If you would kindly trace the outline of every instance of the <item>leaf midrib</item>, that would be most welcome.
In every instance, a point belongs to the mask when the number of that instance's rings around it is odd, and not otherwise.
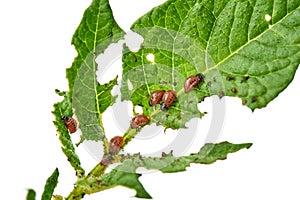
[[[99,116],[98,121],[99,119],[99,123],[104,133],[104,127],[102,123],[102,119],[100,109],[99,102],[99,98],[97,94],[97,83],[96,76],[97,75],[93,76],[95,96],[96,100],[96,104],[97,112]],[[97,34],[99,26],[99,20],[101,12],[101,3],[99,3],[97,18],[96,23],[96,28],[94,34],[94,39],[93,52],[94,52],[95,52],[96,48]],[[96,60],[96,55],[93,53],[93,58],[94,56],[93,63],[93,70],[96,74],[96,65],[95,58]]]

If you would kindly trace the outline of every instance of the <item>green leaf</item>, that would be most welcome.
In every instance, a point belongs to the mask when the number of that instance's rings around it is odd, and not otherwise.
[[[122,164],[119,165],[115,168],[108,174],[104,175],[101,179],[101,183],[108,186],[111,185],[121,185],[133,189],[137,191],[136,197],[145,198],[151,198],[139,181],[138,178],[140,175],[136,174],[136,168],[142,167],[148,169],[152,169],[159,170],[164,173],[172,173],[176,172],[185,171],[188,166],[192,163],[210,164],[215,162],[218,160],[222,160],[226,159],[229,153],[233,153],[245,148],[250,148],[252,144],[250,143],[238,144],[234,144],[227,142],[221,142],[223,143],[213,144],[209,143],[204,145],[198,153],[192,154],[188,156],[183,156],[178,158],[172,155],[172,153],[166,154],[163,153],[162,157],[144,157],[139,154],[123,156],[117,155],[116,157],[120,156],[120,157],[125,159]],[[121,159],[116,158],[114,158],[119,161]]]
[[[86,58],[90,54],[100,55],[110,44],[116,42],[125,36],[123,31],[114,20],[110,6],[108,0],[93,0],[90,6],[86,10],[80,23],[72,38],[72,43],[75,47],[78,53],[78,55],[75,59],[71,67],[67,71],[67,77],[69,81],[70,94],[73,95],[73,89],[76,78],[79,71]]]
[[[190,166],[190,163],[211,164],[217,161],[218,160],[222,160],[226,159],[229,153],[233,153],[245,148],[249,148],[253,145],[250,143],[238,144],[234,144],[227,142],[221,142],[223,143],[214,144],[210,143],[206,144],[201,148],[199,152],[195,154],[191,154],[190,156],[185,156],[174,159],[174,161],[168,165],[160,169],[158,169],[164,173],[169,173],[181,171],[185,171],[186,167]],[[153,166],[149,165],[155,169],[156,166],[155,161],[150,159],[150,161],[149,161]],[[165,157],[166,160],[171,159],[172,155],[168,153]]]
[[[67,77],[69,81],[69,89],[72,96],[72,101],[79,124],[79,127],[82,133],[81,138],[81,143],[85,140],[94,140],[96,141],[103,140],[104,136],[104,129],[102,123],[102,112],[110,105],[114,102],[115,98],[111,96],[107,88],[102,92],[99,90],[104,88],[97,82],[96,72],[98,67],[95,61],[96,57],[100,54],[111,44],[123,38],[124,34],[123,30],[118,26],[113,17],[111,9],[108,0],[93,0],[92,4],[88,7],[83,16],[82,20],[73,37],[72,42],[76,49],[78,54],[73,63],[71,68],[67,69]],[[112,89],[114,80],[109,83]],[[105,103],[102,102],[105,98]]]
[[[53,193],[56,186],[57,186],[59,173],[58,169],[56,168],[52,174],[47,180],[44,188],[44,193],[43,191],[42,198],[40,199],[45,200],[51,200],[52,198]]]
[[[36,192],[32,189],[28,189],[27,196],[26,195],[26,200],[35,200],[36,198]]]
[[[206,97],[211,95],[240,97],[243,103],[253,110],[264,107],[286,88],[293,78],[300,61],[300,2],[295,0],[275,1],[255,0],[251,1],[241,0],[219,0],[215,1],[199,0],[170,0],[155,8],[137,20],[132,26],[132,30],[143,36],[144,40],[140,50],[135,53],[126,48],[123,54],[122,100],[131,100],[134,105],[142,105],[147,116],[152,116],[154,121],[158,122],[166,127],[175,128],[184,127],[184,124],[192,118],[202,116],[195,105]],[[159,112],[157,107],[155,112],[148,104],[150,93],[157,89],[172,89],[176,91],[179,97],[166,113]],[[205,77],[205,83],[198,86],[191,92],[183,95],[183,83],[188,76],[204,73]],[[150,54],[154,54],[154,63],[146,57]],[[265,15],[271,15],[271,20],[266,22]]]
[[[218,160],[222,160],[226,159],[229,153],[233,153],[245,148],[249,148],[253,145],[250,143],[234,144],[227,142],[222,142],[217,144],[207,143],[201,148],[199,152],[192,154],[188,156],[175,157],[171,152],[167,154],[163,153],[162,157],[158,158],[152,157],[143,157],[138,154],[124,158],[127,159],[124,163],[118,166],[120,170],[126,171],[136,169],[139,167],[143,167],[147,169],[153,169],[162,171],[164,173],[170,173],[174,172],[185,171],[188,166],[192,163],[208,164],[212,164]]]
[[[136,190],[136,194],[135,197],[142,198],[151,199],[151,197],[145,189],[138,179],[141,175],[135,173],[136,167],[131,164],[133,163],[129,160],[122,162],[122,165],[117,166],[116,168],[111,171],[108,175],[104,175],[101,179],[101,183],[108,186],[115,186],[120,185]]]
[[[70,135],[61,118],[63,115],[68,116],[72,116],[73,114],[72,110],[70,97],[69,93],[63,92],[61,92],[57,90],[58,91],[56,91],[59,95],[64,97],[63,101],[58,103],[54,104],[54,109],[53,113],[55,117],[55,119],[54,123],[57,129],[57,133],[60,141],[62,145],[62,150],[66,156],[71,165],[75,170],[78,177],[80,177],[84,176],[85,172],[81,165],[78,155],[76,154],[74,146],[71,139]]]
[[[111,92],[113,88],[113,87],[117,85],[117,80],[118,76],[116,76],[115,79],[111,80],[109,83],[102,85],[98,85],[97,89],[98,103],[98,104],[100,108],[100,113],[104,113],[104,112],[107,108],[115,103],[117,96],[112,96]]]

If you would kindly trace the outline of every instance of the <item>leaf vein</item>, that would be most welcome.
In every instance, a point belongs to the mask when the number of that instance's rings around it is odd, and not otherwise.
[[[267,32],[271,30],[272,28],[278,24],[279,24],[292,13],[296,11],[295,10],[299,9],[300,5],[299,7],[288,14],[280,20],[275,24],[274,25],[271,29],[267,29],[253,38],[243,45],[237,49],[232,53],[226,57],[214,66],[203,72],[205,74],[209,73],[208,72],[217,68],[226,61],[234,55],[236,54],[246,46],[252,42],[255,41],[261,37]]]

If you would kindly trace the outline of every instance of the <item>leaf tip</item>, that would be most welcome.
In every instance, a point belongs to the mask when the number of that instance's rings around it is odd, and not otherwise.
[[[254,144],[252,143],[245,143],[245,148],[248,149]]]
[[[35,190],[31,189],[27,189],[27,193],[26,200],[35,200],[36,196],[36,194]]]

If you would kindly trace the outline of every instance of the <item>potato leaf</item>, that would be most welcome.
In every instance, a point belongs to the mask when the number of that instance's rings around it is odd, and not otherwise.
[[[75,59],[71,67],[67,71],[67,77],[69,81],[69,85],[71,96],[73,91],[74,84],[79,70],[82,65],[89,54],[93,54],[98,55],[102,53],[110,44],[116,42],[124,36],[124,32],[123,31],[114,20],[110,6],[108,0],[93,0],[90,6],[86,10],[80,23],[72,38],[72,43],[75,47],[78,53],[78,55]],[[96,64],[95,62],[91,64]]]
[[[123,55],[123,64],[122,99],[132,101],[134,105],[142,105],[145,113],[149,115],[156,113],[152,120],[166,127],[175,128],[184,127],[185,123],[193,117],[202,116],[195,105],[206,97],[213,95],[238,97],[242,99],[242,104],[247,105],[251,110],[264,107],[286,88],[293,78],[300,61],[300,2],[293,0],[276,1],[254,0],[250,1],[242,0],[219,0],[215,1],[195,0],[169,0],[163,4],[155,8],[137,20],[132,26],[132,30],[143,36],[144,40],[140,50],[136,53],[125,48]],[[150,93],[158,89],[174,89],[180,96],[166,113],[156,112],[148,105]],[[189,76],[203,73],[205,77],[205,84],[199,84],[191,93],[182,94],[184,80]]]
[[[253,145],[250,143],[238,144],[234,144],[227,142],[223,142],[221,143],[215,144],[209,143],[203,146],[199,152],[195,154],[191,154],[190,156],[185,156],[174,159],[174,161],[170,164],[160,169],[159,170],[165,173],[169,173],[181,171],[185,171],[186,167],[190,166],[190,163],[211,164],[217,161],[218,160],[222,160],[226,159],[229,153],[233,153],[245,148],[249,148]],[[152,164],[154,168],[155,166],[155,160],[151,158],[148,162]],[[171,153],[165,156],[166,160],[173,156],[172,155]]]
[[[136,194],[135,197],[148,199],[152,199],[150,195],[145,189],[141,183],[138,178],[142,175],[135,173],[136,168],[129,162],[125,161],[122,166],[115,168],[117,169],[112,170],[109,175],[105,176],[100,179],[102,184],[110,186],[116,186],[120,185],[129,188],[136,190]],[[125,167],[125,169],[122,168]]]
[[[158,170],[164,173],[171,173],[176,172],[185,171],[188,166],[192,163],[210,164],[215,162],[218,160],[222,160],[226,159],[229,153],[233,153],[245,148],[250,148],[252,144],[250,143],[238,144],[234,144],[227,142],[222,142],[217,144],[208,143],[203,146],[198,153],[192,154],[188,156],[183,156],[178,158],[174,156],[170,153],[167,154],[163,153],[162,157],[145,157],[138,154],[125,156],[123,162],[115,168],[108,174],[104,175],[104,177],[100,179],[101,184],[109,186],[121,185],[133,189],[137,191],[136,197],[143,198],[152,198],[145,190],[142,186],[138,179],[140,175],[135,173],[137,168],[142,167],[147,169],[151,169]]]
[[[44,188],[44,193],[43,191],[42,198],[40,199],[45,200],[51,200],[52,198],[53,193],[56,186],[57,186],[59,173],[58,169],[56,168],[52,174],[47,180]]]
[[[27,193],[26,200],[35,200],[36,198],[36,192],[32,189],[28,189]]]
[[[58,91],[56,91],[59,95],[64,97],[63,101],[58,103],[54,104],[54,109],[53,113],[55,117],[55,119],[54,123],[57,129],[57,133],[62,146],[62,150],[66,156],[71,165],[75,170],[78,177],[80,177],[84,176],[85,172],[81,165],[78,155],[76,154],[74,146],[71,139],[70,135],[61,118],[63,115],[67,116],[71,116],[73,115],[70,97],[69,93],[63,92],[61,92],[57,90]]]
[[[112,96],[111,91],[113,88],[113,87],[117,85],[117,78],[119,77],[115,77],[115,79],[111,80],[109,83],[101,85],[99,84],[97,88],[98,104],[100,108],[100,113],[104,113],[105,110],[114,103],[115,103],[117,96]]]
[[[102,114],[108,106],[114,102],[115,98],[111,96],[108,90],[112,88],[116,83],[115,79],[109,83],[111,87],[107,88],[100,86],[97,81],[96,72],[98,67],[95,61],[96,57],[103,52],[110,44],[118,41],[123,37],[124,33],[114,20],[108,0],[93,0],[92,4],[88,7],[83,16],[82,20],[73,37],[72,42],[76,49],[78,54],[73,63],[71,68],[67,69],[67,77],[69,81],[69,87],[72,98],[73,107],[79,123],[79,127],[82,133],[81,138],[81,143],[85,140],[92,140],[96,141],[103,140],[104,136],[104,131],[102,123]],[[103,92],[102,89],[106,89]],[[105,98],[105,104],[103,101]]]

